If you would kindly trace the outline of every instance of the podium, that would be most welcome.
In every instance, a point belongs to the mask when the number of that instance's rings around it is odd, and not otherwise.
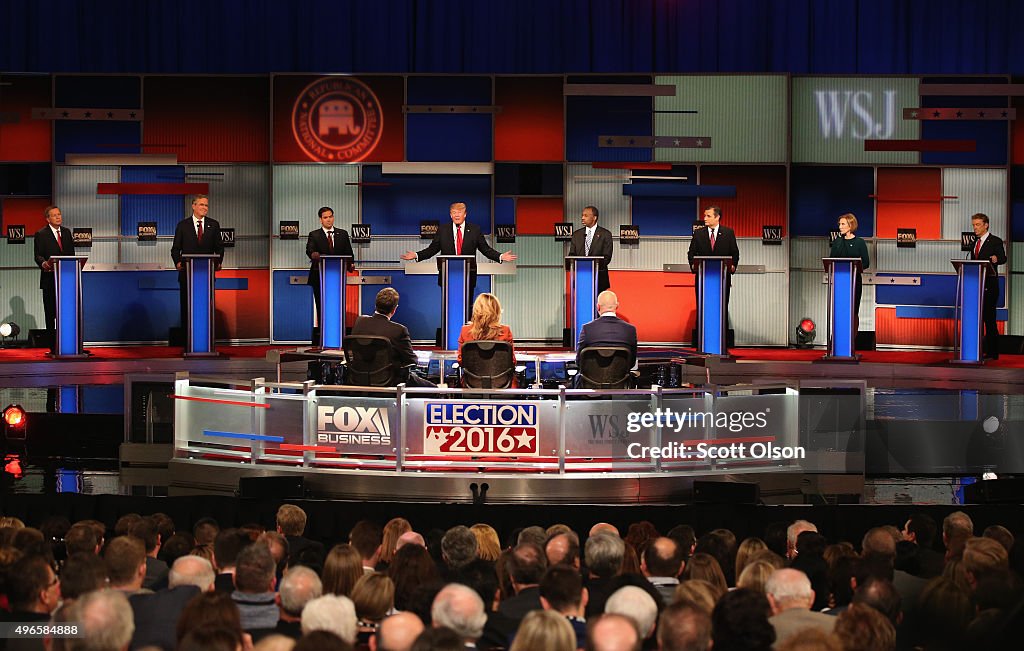
[[[320,338],[317,343],[321,349],[342,349],[345,329],[347,270],[352,261],[351,256],[321,254],[319,260],[319,284],[318,288],[320,312],[317,316]]]
[[[988,260],[952,259],[949,261],[957,271],[957,285],[955,311],[957,329],[954,344],[955,357],[951,363],[983,365],[982,351],[983,321],[982,312],[986,277],[991,265]]]
[[[828,305],[829,339],[828,352],[823,359],[833,361],[855,361],[859,359],[855,352],[857,313],[859,307],[856,303],[856,285],[862,266],[862,260],[858,258],[834,258],[829,257],[821,259],[827,275],[829,292]]]
[[[597,295],[599,264],[604,259],[600,256],[567,256],[565,260],[570,276],[566,300],[566,304],[569,308],[567,326],[571,334],[569,344],[571,348],[575,349],[583,326],[597,317]]]
[[[698,268],[696,272],[695,286],[698,299],[697,310],[697,327],[699,352],[709,355],[728,356],[727,337],[728,280],[729,268],[733,263],[732,256],[695,256],[693,259]]]
[[[54,274],[56,297],[56,328],[53,358],[81,358],[87,356],[83,348],[82,290],[81,279],[82,267],[87,259],[87,256],[54,256],[49,259],[54,266]]]
[[[214,345],[214,329],[215,303],[214,299],[215,269],[220,260],[220,256],[216,254],[184,254],[180,256],[184,266],[186,278],[187,308],[186,338],[185,357],[212,357],[217,355]]]
[[[470,283],[470,264],[475,260],[475,256],[461,255],[439,255],[442,293],[441,338],[442,347],[447,350],[457,350],[461,328],[466,322],[471,308]]]

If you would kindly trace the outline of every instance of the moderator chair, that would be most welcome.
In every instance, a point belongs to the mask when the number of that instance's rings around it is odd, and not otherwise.
[[[392,360],[392,346],[388,337],[365,335],[350,335],[344,339],[343,345],[345,354],[347,383],[356,386],[381,387],[397,386]]]
[[[583,349],[579,355],[578,371],[579,377],[577,388],[586,389],[628,389],[632,379],[631,370],[633,363],[630,348],[617,346],[592,346]]]
[[[462,347],[462,387],[467,388],[490,389],[502,389],[511,387],[515,371],[515,363],[511,343],[503,341],[479,340],[464,343]]]

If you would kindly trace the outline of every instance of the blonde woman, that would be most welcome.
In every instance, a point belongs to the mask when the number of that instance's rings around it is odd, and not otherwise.
[[[462,327],[458,341],[459,346],[458,357],[458,362],[462,364],[462,348],[464,343],[479,340],[489,340],[506,341],[513,345],[513,338],[510,328],[506,325],[501,324],[502,309],[497,297],[489,293],[482,293],[476,299],[473,305],[471,321]]]
[[[391,562],[394,556],[399,538],[406,533],[412,531],[412,526],[405,518],[397,517],[390,520],[385,526],[383,530],[383,534],[380,558],[380,565],[386,568]]]
[[[498,535],[495,529],[489,525],[478,523],[469,528],[476,538],[478,543],[478,558],[492,563],[497,561],[501,553],[501,547]]]
[[[534,610],[524,617],[509,651],[535,651],[541,649],[545,651],[575,651],[577,647],[575,634],[571,625],[566,617],[551,610]]]

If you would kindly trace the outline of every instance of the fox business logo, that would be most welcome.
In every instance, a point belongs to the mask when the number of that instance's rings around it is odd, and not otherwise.
[[[620,243],[625,243],[634,244],[639,243],[639,239],[640,235],[638,226],[632,225],[620,225]]]
[[[315,161],[353,162],[363,160],[377,146],[383,132],[383,112],[379,99],[367,85],[357,79],[349,77],[325,77],[310,83],[298,96],[292,109],[292,130],[296,141],[309,157]]]
[[[317,409],[317,443],[336,445],[381,445],[388,446],[392,444],[387,408],[350,406],[334,407],[320,405]]]
[[[137,239],[140,241],[155,241],[157,237],[157,222],[137,222]]]
[[[92,228],[75,228],[73,231],[73,241],[76,248],[81,247],[87,248],[92,246],[93,239]]]
[[[433,239],[439,230],[439,221],[435,220],[426,220],[420,222],[420,239]]]
[[[897,228],[897,248],[916,248],[916,229],[908,228]]]
[[[539,427],[537,406],[529,403],[502,404],[497,403],[428,402],[425,409],[424,436],[424,454],[447,455],[500,456],[504,455],[539,456]]]

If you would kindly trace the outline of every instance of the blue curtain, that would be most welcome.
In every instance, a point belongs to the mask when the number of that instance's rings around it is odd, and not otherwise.
[[[3,0],[0,4],[0,70],[14,72],[239,73],[352,71],[406,73],[715,72],[872,73],[1024,73],[1024,2],[1015,0],[129,0]]]

